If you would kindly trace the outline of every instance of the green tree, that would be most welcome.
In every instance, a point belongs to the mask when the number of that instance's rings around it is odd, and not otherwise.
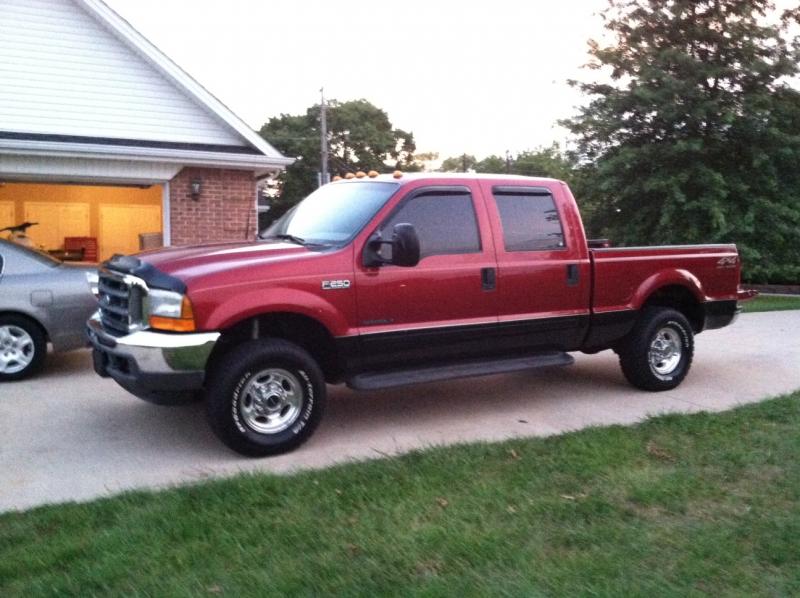
[[[270,118],[262,127],[259,133],[285,156],[295,158],[295,162],[284,170],[278,177],[278,196],[273,202],[267,215],[267,221],[272,221],[283,214],[300,200],[312,192],[318,185],[317,175],[320,163],[319,149],[320,143],[319,130],[308,115],[293,115],[283,114],[277,117]]]
[[[523,152],[514,156],[505,156],[491,155],[479,161],[474,156],[466,154],[445,159],[440,167],[440,171],[451,172],[463,172],[465,163],[468,170],[473,170],[478,173],[498,174],[507,173],[536,177],[548,177],[574,183],[576,176],[576,165],[569,156],[562,152],[558,144],[553,145]]]
[[[380,172],[387,172],[397,169],[413,169],[415,163],[414,154],[416,148],[412,133],[393,127],[386,112],[362,99],[344,102],[334,100],[328,101],[327,114],[329,153],[329,172],[333,175],[350,172],[376,170]],[[305,114],[299,115],[284,114],[271,118],[261,128],[259,133],[286,156],[297,158],[296,162],[285,170],[279,177],[279,196],[269,213],[272,218],[280,215],[317,188],[320,169],[320,106],[316,105],[308,108]]]
[[[413,156],[413,160],[406,160],[402,167],[405,172],[422,172],[426,170],[427,163],[438,160],[439,154],[436,152],[415,152]]]
[[[481,173],[497,174],[498,173],[506,173],[508,169],[509,164],[505,158],[497,155],[491,155],[478,162],[475,166],[475,171]]]
[[[799,21],[800,8],[778,15],[769,0],[611,0],[603,18],[616,43],[607,47],[590,40],[591,69],[610,75],[590,83],[574,83],[591,99],[573,119],[563,122],[578,139],[576,156],[592,185],[583,189],[592,208],[592,226],[624,244],[653,243],[738,242],[743,255],[746,276],[753,280],[796,281],[800,278],[800,94],[790,86],[790,79],[799,73],[800,41],[787,33],[789,23]]]
[[[445,172],[461,172],[473,170],[479,173],[497,174],[510,173],[537,177],[550,177],[568,181],[573,176],[574,165],[570,158],[562,152],[558,144],[553,145],[523,152],[514,156],[507,156],[491,155],[479,161],[473,155],[467,154],[446,158],[438,170]]]
[[[467,172],[475,169],[478,162],[475,157],[475,156],[467,154],[461,154],[463,155],[450,157],[444,159],[438,171],[445,172]]]
[[[575,165],[561,150],[558,144],[553,145],[535,150],[523,152],[517,155],[513,161],[512,172],[522,175],[554,178],[574,184],[575,170]]]

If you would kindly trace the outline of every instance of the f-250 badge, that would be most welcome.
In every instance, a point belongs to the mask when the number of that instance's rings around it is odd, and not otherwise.
[[[322,290],[328,290],[349,289],[351,285],[351,280],[338,280],[322,281]]]

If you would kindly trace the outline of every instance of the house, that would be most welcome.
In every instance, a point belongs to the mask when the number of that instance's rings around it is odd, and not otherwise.
[[[47,250],[65,249],[65,239],[81,238],[96,245],[101,261],[116,253],[134,253],[140,249],[140,234],[154,233],[167,246],[210,241],[252,239],[257,227],[257,181],[284,168],[293,161],[283,156],[100,0],[1,0],[0,5],[0,228],[24,221],[39,222],[28,233],[37,246]]]

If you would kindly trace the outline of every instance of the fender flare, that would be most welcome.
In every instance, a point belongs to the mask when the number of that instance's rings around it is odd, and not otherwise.
[[[690,272],[684,269],[676,269],[678,268],[659,271],[649,277],[639,285],[631,300],[631,305],[633,309],[637,310],[641,309],[647,299],[660,289],[670,286],[679,286],[688,290],[699,304],[707,301],[707,296],[700,280]]]

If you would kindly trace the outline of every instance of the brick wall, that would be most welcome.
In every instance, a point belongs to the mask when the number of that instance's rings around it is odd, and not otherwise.
[[[253,173],[247,171],[188,167],[181,170],[169,183],[171,231],[171,245],[183,245],[217,241],[254,239],[257,223],[255,205],[256,184]],[[201,193],[197,201],[192,198],[190,185],[193,180],[201,180]]]

